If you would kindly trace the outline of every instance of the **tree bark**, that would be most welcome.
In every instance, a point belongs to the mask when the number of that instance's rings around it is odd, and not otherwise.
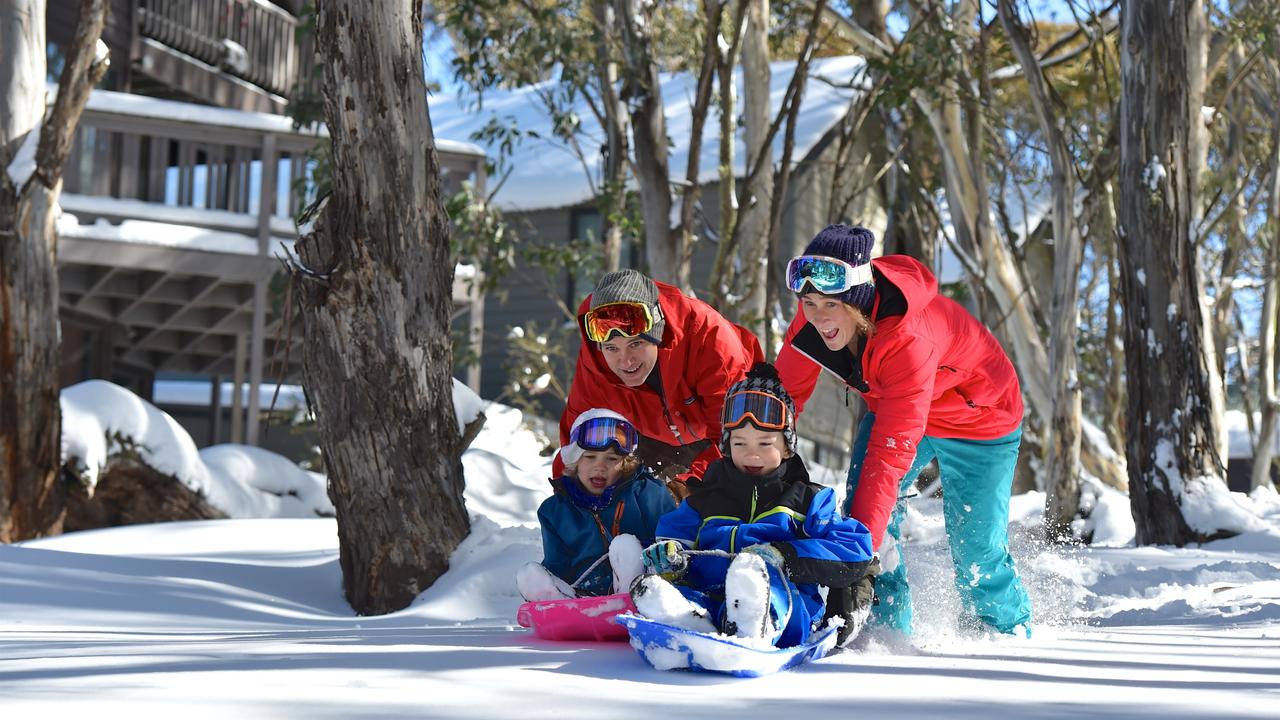
[[[735,166],[737,115],[737,94],[734,70],[740,50],[745,21],[744,12],[747,0],[729,0],[727,12],[733,26],[727,28],[728,34],[717,62],[719,109],[719,163],[718,167],[719,189],[719,242],[709,281],[712,303],[719,307],[730,290],[726,282],[727,277],[725,269],[734,251],[734,239],[739,218]]]
[[[1128,390],[1126,453],[1130,477],[1130,496],[1139,544],[1170,544],[1181,546],[1212,534],[1211,529],[1190,527],[1181,506],[1191,485],[1225,482],[1211,397],[1211,373],[1215,372],[1202,319],[1201,288],[1193,226],[1197,219],[1198,175],[1196,124],[1202,124],[1205,13],[1201,0],[1131,0],[1123,5],[1121,24],[1121,128],[1119,256],[1123,299]]]
[[[1280,225],[1280,121],[1273,120],[1272,154],[1271,161],[1272,168],[1269,192],[1270,241],[1264,264],[1265,291],[1259,331],[1259,358],[1258,369],[1261,416],[1257,445],[1254,454],[1251,481],[1251,489],[1272,486],[1271,469],[1275,449],[1274,440],[1280,407],[1280,397],[1277,393],[1277,325],[1280,312]],[[1280,83],[1277,83],[1276,97],[1280,99]]]
[[[770,107],[770,87],[771,75],[768,39],[770,13],[768,0],[744,0],[747,4],[747,19],[742,52],[744,87],[743,109],[747,169],[762,163],[763,170],[755,174],[745,189],[743,202],[739,212],[740,234],[736,291],[743,293],[735,308],[737,321],[762,339],[766,338],[767,298],[770,218],[773,204],[773,155],[769,132],[771,118]]]
[[[1048,473],[1045,521],[1052,537],[1070,538],[1070,524],[1079,510],[1080,489],[1079,475],[1081,424],[1081,394],[1077,376],[1076,338],[1079,321],[1078,285],[1082,254],[1082,244],[1075,208],[1077,184],[1075,162],[1059,118],[1053,108],[1050,88],[1030,43],[1029,36],[1011,0],[998,0],[1000,19],[1029,86],[1032,103],[1050,158],[1054,239],[1053,294],[1050,312],[1050,363],[1049,372],[1051,408],[1046,469]]]
[[[317,43],[325,57],[323,87],[325,116],[332,143],[332,191],[318,214],[314,232],[298,242],[298,263],[291,267],[304,327],[304,389],[316,416],[338,522],[341,567],[347,600],[359,614],[387,613],[405,607],[447,569],[450,554],[468,533],[458,432],[452,402],[449,320],[452,276],[447,222],[440,197],[439,164],[427,109],[422,58],[423,26],[419,2],[368,3],[357,0],[327,0],[317,3]]]
[[[695,220],[695,211],[701,191],[700,174],[703,130],[709,110],[719,51],[718,41],[723,5],[719,0],[703,0],[704,25],[701,62],[696,76],[697,82],[690,112],[691,124],[684,182],[680,192],[679,221],[676,241],[680,256],[678,260],[686,290],[690,290],[691,262],[697,236],[694,226]]]
[[[626,107],[619,97],[616,88],[618,77],[617,63],[613,59],[610,42],[616,30],[614,9],[609,0],[594,0],[591,5],[596,24],[597,59],[596,66],[601,103],[604,114],[606,136],[602,206],[603,272],[608,273],[619,269],[621,265],[622,225],[619,221],[626,212],[625,176],[629,147],[626,122]]]
[[[1118,453],[1122,453],[1125,446],[1125,420],[1126,394],[1124,390],[1124,370],[1123,321],[1119,312],[1122,301],[1117,266],[1118,247],[1116,234],[1117,222],[1115,207],[1115,196],[1112,183],[1108,182],[1104,186],[1106,196],[1099,216],[1105,223],[1102,229],[1108,239],[1107,248],[1108,252],[1107,267],[1108,299],[1105,341],[1108,360],[1108,371],[1103,400],[1103,414],[1104,428],[1108,441]],[[1124,487],[1127,491],[1127,474]]]
[[[1034,292],[1019,269],[1016,259],[994,228],[981,154],[970,142],[970,138],[982,138],[986,131],[981,115],[966,117],[961,104],[957,84],[951,80],[929,89],[913,89],[911,98],[927,122],[935,140],[934,150],[939,154],[951,221],[961,258],[978,290],[985,291],[994,306],[983,315],[1010,355],[1019,373],[1032,427],[1046,423],[1052,414],[1048,377],[1048,354],[1040,336],[1040,326],[1034,308]],[[867,56],[885,62],[892,56],[888,45],[855,22],[846,21],[847,37]],[[1097,447],[1089,435],[1082,437],[1081,453],[1086,463],[1109,470],[1108,476],[1117,476],[1122,471],[1108,460],[1105,448]],[[960,17],[952,20],[952,26],[971,32],[970,26],[977,9],[977,3],[971,0],[956,5]],[[969,56],[958,48],[958,55]],[[964,82],[975,85],[971,77]]]
[[[631,0],[614,0],[627,70],[624,77],[622,96],[629,108],[635,145],[634,172],[639,187],[649,274],[656,279],[689,289],[689,268],[682,260],[684,256],[683,235],[671,231],[671,198],[667,132],[665,122],[663,98],[658,70],[653,54],[650,31],[653,9],[649,3],[642,10]],[[638,13],[643,19],[642,24],[636,21]]]
[[[5,112],[0,124],[0,543],[60,533],[65,513],[65,487],[58,480],[61,438],[58,369],[59,337],[55,223],[63,169],[81,112],[92,88],[106,71],[107,61],[95,53],[108,10],[107,0],[82,0],[75,33],[59,83],[59,94],[47,121],[36,131],[45,112],[45,3],[41,0],[20,0],[0,4],[0,98]],[[15,167],[16,181],[8,170],[24,144],[38,139],[30,175]]]

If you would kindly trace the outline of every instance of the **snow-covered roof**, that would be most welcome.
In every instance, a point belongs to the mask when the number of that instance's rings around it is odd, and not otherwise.
[[[590,200],[593,195],[586,168],[553,131],[552,119],[537,92],[546,87],[546,83],[509,90],[491,90],[484,93],[482,106],[477,109],[474,95],[434,96],[428,102],[434,131],[448,137],[471,138],[495,117],[499,122],[537,133],[538,138],[526,138],[515,147],[508,162],[513,169],[493,199],[504,210],[529,210],[570,206]],[[796,127],[794,155],[797,159],[808,153],[846,112],[857,91],[848,87],[860,82],[864,59],[853,56],[814,59]],[[673,177],[683,178],[687,165],[692,123],[691,113],[697,78],[690,72],[661,74],[661,84],[668,134],[673,144],[669,149],[669,165]],[[604,141],[604,132],[581,96],[572,108],[580,120],[585,159],[593,178],[601,175],[601,159],[598,149]],[[718,125],[713,108],[704,126],[699,181],[705,183],[718,179]],[[771,115],[778,111],[794,71],[794,60],[771,63]],[[735,174],[745,175],[745,144],[740,131],[735,158]],[[780,157],[783,136],[780,131],[774,143],[775,161]],[[735,71],[739,99],[743,96],[741,67]],[[492,158],[498,154],[495,142],[487,146]]]

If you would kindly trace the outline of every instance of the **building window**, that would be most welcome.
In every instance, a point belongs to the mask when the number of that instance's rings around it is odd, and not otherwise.
[[[599,211],[594,208],[573,208],[570,214],[570,241],[578,241],[603,243],[603,222]],[[596,278],[587,276],[577,268],[566,268],[565,279],[565,302],[568,307],[576,308],[594,286]]]

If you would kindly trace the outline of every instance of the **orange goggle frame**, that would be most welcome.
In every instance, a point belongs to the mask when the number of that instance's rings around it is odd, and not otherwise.
[[[786,405],[777,397],[761,390],[745,390],[726,397],[723,415],[723,427],[727,429],[737,428],[749,422],[761,430],[782,431],[787,428],[788,415]]]

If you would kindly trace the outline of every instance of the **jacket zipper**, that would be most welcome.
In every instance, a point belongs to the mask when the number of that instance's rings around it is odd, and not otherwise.
[[[660,397],[662,404],[665,418],[670,430],[673,434],[679,445],[685,445],[683,438],[670,413],[664,393]]]

